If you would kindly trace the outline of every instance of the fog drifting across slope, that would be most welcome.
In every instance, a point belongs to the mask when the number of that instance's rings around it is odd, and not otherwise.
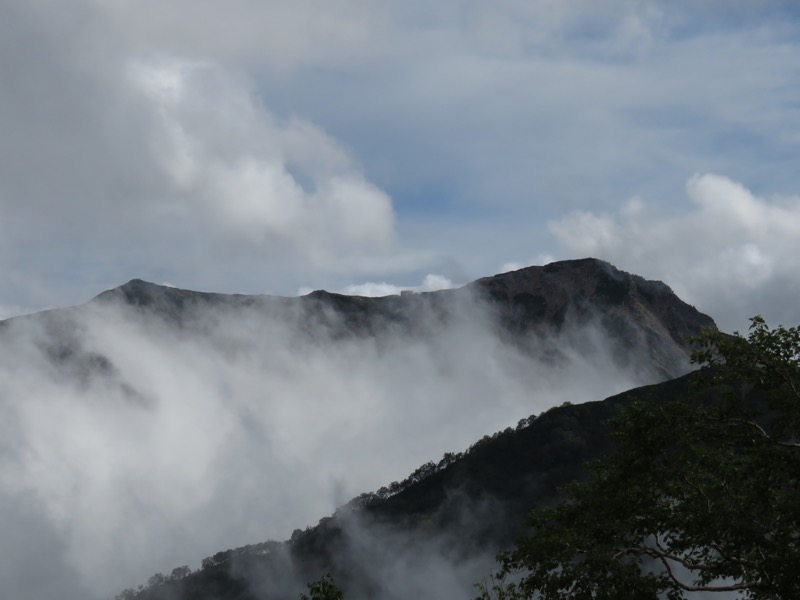
[[[145,581],[150,574],[184,564],[197,568],[200,559],[222,549],[270,539],[286,539],[292,530],[312,524],[355,495],[403,478],[419,465],[448,451],[464,449],[483,435],[513,424],[520,418],[561,403],[601,398],[643,382],[641,371],[623,372],[613,364],[602,333],[593,327],[571,332],[562,342],[563,362],[545,364],[498,340],[483,309],[464,297],[447,324],[424,312],[415,317],[429,321],[422,336],[392,330],[376,337],[340,336],[335,326],[311,323],[301,309],[269,312],[256,307],[209,306],[185,311],[181,323],[110,303],[93,303],[72,312],[8,321],[0,337],[0,506],[9,529],[0,542],[0,564],[21,566],[0,571],[0,587],[13,598],[100,598]]]
[[[478,500],[461,497],[448,504],[448,516],[459,523],[445,530],[436,532],[410,531],[373,520],[361,513],[337,512],[337,524],[341,529],[336,545],[341,547],[324,570],[333,573],[334,581],[341,585],[347,600],[399,600],[410,598],[437,600],[472,598],[475,593],[475,583],[496,569],[495,551],[489,546],[479,544],[470,534],[480,531],[485,524],[502,522],[502,505],[487,499]],[[289,558],[286,548],[274,548],[282,555],[268,568],[262,563],[254,568],[241,558],[231,561],[231,572],[246,579],[254,592],[264,598],[296,598],[306,590],[308,580],[317,580],[322,574],[322,570],[308,571],[308,565],[300,565]],[[158,600],[176,600],[168,594],[157,596]]]

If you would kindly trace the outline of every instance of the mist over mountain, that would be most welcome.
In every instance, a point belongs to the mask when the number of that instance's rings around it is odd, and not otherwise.
[[[133,280],[80,306],[0,321],[0,405],[3,433],[0,443],[0,509],[10,529],[0,543],[0,587],[16,598],[102,598],[146,581],[150,574],[184,564],[194,569],[220,549],[284,539],[367,490],[377,490],[447,452],[463,450],[485,435],[567,401],[578,404],[688,372],[688,337],[715,323],[675,296],[667,285],[627,274],[602,261],[587,259],[533,267],[479,280],[459,289],[376,298],[354,297],[320,291],[298,298],[212,294],[189,291]],[[359,532],[366,556],[390,538],[403,547],[408,538],[361,510],[347,533]],[[442,527],[432,524],[432,542],[408,554],[409,559],[447,555]],[[459,510],[495,512],[488,497],[477,502],[475,494]],[[455,562],[472,572],[479,557],[470,553]],[[403,494],[393,493],[379,499],[394,507]],[[445,505],[440,497],[430,501],[431,511]],[[314,571],[301,561],[298,575]],[[271,585],[262,572],[260,589]],[[31,574],[32,557],[36,558],[37,576]],[[387,526],[386,537],[374,534]]]
[[[474,598],[474,584],[487,578],[496,567],[495,554],[527,532],[523,522],[530,509],[560,500],[560,488],[571,481],[586,479],[585,462],[606,453],[611,447],[606,421],[631,402],[668,402],[690,390],[695,373],[662,383],[638,388],[598,401],[575,405],[567,403],[520,421],[515,427],[483,437],[464,452],[446,454],[441,461],[426,463],[402,481],[356,498],[314,526],[295,531],[287,542],[269,541],[221,551],[203,560],[201,568],[192,573],[184,568],[153,576],[142,591],[127,590],[120,596],[125,600],[194,600],[296,598],[306,589],[306,583],[330,573],[349,599]]]
[[[140,307],[177,324],[194,316],[194,311],[221,307],[258,312],[261,317],[289,319],[297,329],[315,337],[381,337],[393,335],[427,336],[463,317],[490,320],[493,331],[503,340],[541,357],[547,352],[558,354],[563,338],[589,325],[599,328],[614,350],[613,359],[623,367],[644,353],[645,358],[636,368],[668,379],[686,370],[687,338],[705,327],[714,327],[714,321],[682,302],[667,285],[622,272],[604,261],[586,259],[557,262],[544,267],[530,267],[481,279],[460,289],[406,294],[374,298],[341,295],[320,290],[299,298],[213,294],[178,289],[135,280],[99,295],[93,302]]]

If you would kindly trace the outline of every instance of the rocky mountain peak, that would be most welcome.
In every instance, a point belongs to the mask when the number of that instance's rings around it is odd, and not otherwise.
[[[625,272],[602,260],[586,258],[556,262],[543,266],[534,266],[477,280],[468,286],[486,299],[496,312],[499,320],[507,330],[523,334],[538,333],[542,335],[559,330],[567,324],[597,322],[610,334],[609,339],[622,356],[627,348],[641,348],[664,376],[675,376],[677,365],[687,363],[690,350],[689,339],[707,328],[716,328],[714,320],[680,299],[669,286],[660,281],[653,281]]]

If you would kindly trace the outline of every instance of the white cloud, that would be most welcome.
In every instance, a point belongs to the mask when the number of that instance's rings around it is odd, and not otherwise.
[[[638,199],[628,201],[616,215],[577,210],[563,218],[550,223],[549,229],[568,255],[590,255],[606,259],[622,268],[645,276],[664,280],[683,298],[714,317],[720,326],[727,330],[747,328],[747,318],[761,313],[773,324],[793,325],[800,321],[796,299],[800,290],[800,197],[765,198],[755,195],[743,185],[723,176],[708,174],[694,176],[687,182],[686,189],[692,204],[689,210],[666,213]]]
[[[404,291],[417,292],[428,292],[458,287],[464,284],[456,284],[449,279],[441,275],[433,274],[426,275],[421,284],[414,286],[404,286],[383,282],[367,282],[359,284],[353,284],[344,288],[341,293],[349,295],[375,297],[399,294]]]
[[[400,294],[405,291],[414,292],[428,292],[459,287],[464,284],[455,283],[445,276],[434,274],[427,274],[420,284],[406,286],[385,282],[367,282],[355,284],[350,284],[335,291],[342,294],[369,297],[380,297]],[[298,289],[297,295],[305,295],[313,292],[314,288],[306,286]]]
[[[195,235],[224,236],[228,242],[281,250],[285,259],[332,266],[352,255],[386,252],[393,240],[393,213],[390,198],[366,180],[343,148],[314,125],[297,117],[281,124],[251,95],[246,82],[231,76],[211,64],[160,63],[155,66],[138,64],[132,66],[133,79],[151,100],[160,118],[152,137],[164,169],[173,182],[172,214],[183,222],[201,221],[204,231]]]
[[[541,253],[535,257],[523,262],[519,262],[513,261],[504,263],[500,268],[500,272],[502,273],[519,270],[520,269],[531,266],[540,266],[548,264],[556,260],[555,256],[545,253]]]

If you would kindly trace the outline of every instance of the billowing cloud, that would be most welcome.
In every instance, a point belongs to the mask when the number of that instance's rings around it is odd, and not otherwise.
[[[692,205],[667,211],[637,198],[631,199],[615,214],[589,211],[576,211],[549,224],[549,229],[567,254],[579,256],[589,255],[609,260],[624,269],[664,280],[683,298],[712,315],[723,329],[745,329],[749,317],[760,313],[772,323],[795,324],[800,320],[796,301],[800,288],[800,196],[765,198],[756,195],[743,185],[723,176],[708,174],[694,176],[687,182],[686,190]]]
[[[423,337],[394,333],[375,338],[328,336],[326,327],[308,328],[315,321],[303,312],[220,308],[184,313],[180,326],[167,319],[97,304],[64,316],[13,320],[4,326],[0,342],[0,507],[10,519],[0,545],[3,565],[14,557],[36,555],[41,580],[64,582],[60,589],[84,591],[54,594],[28,582],[28,571],[0,571],[0,586],[13,598],[36,592],[39,599],[100,598],[145,581],[150,574],[184,564],[197,567],[202,558],[223,549],[261,541],[287,538],[292,530],[314,523],[354,496],[404,478],[416,467],[449,451],[463,450],[482,436],[559,403],[597,399],[647,380],[644,372],[622,371],[613,362],[598,328],[571,331],[558,345],[565,361],[541,363],[495,337],[492,322],[479,305],[462,297],[448,326],[422,310],[415,324],[427,332]]]
[[[160,163],[172,184],[169,194],[157,207],[165,209],[165,217],[196,226],[209,241],[221,237],[228,243],[267,249],[289,263],[297,260],[334,267],[354,254],[384,252],[390,248],[393,235],[393,214],[390,198],[366,181],[344,149],[312,123],[295,117],[281,124],[253,96],[245,84],[212,65],[171,63],[150,65],[132,64],[131,79],[151,102],[159,118],[151,140]]]

